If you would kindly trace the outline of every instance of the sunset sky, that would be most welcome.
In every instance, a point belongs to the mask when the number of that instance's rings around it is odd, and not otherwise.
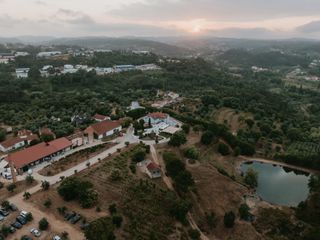
[[[320,0],[314,0],[191,0],[81,0],[0,0],[0,36],[5,37],[25,35],[41,35],[62,37],[79,36],[169,36],[192,35],[203,35],[210,34],[220,36],[270,38],[299,37],[311,37],[316,38],[320,37]]]

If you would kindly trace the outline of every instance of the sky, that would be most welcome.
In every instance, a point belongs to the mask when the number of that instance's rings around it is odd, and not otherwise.
[[[307,38],[320,38],[320,0],[314,0],[89,0],[0,0],[0,37],[10,37],[28,35],[64,37],[91,36],[109,36],[113,37],[124,36],[196,36],[209,35],[227,37],[272,38],[288,38],[292,37]]]

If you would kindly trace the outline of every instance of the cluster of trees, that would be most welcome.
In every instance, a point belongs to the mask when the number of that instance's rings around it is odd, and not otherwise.
[[[164,152],[163,154],[163,158],[165,162],[166,166],[166,171],[167,173],[174,181],[175,186],[178,192],[184,193],[188,192],[189,189],[190,191],[190,187],[194,186],[194,181],[190,172],[186,170],[185,165],[174,153],[170,152]]]
[[[58,190],[59,195],[66,201],[76,200],[80,203],[83,208],[90,208],[94,206],[97,202],[98,200],[98,193],[93,189],[93,185],[89,181],[81,180],[80,178],[76,177],[69,177],[65,179],[64,179],[62,183],[59,185]]]

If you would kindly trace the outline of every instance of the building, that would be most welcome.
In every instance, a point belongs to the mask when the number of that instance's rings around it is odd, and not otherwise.
[[[2,176],[4,178],[9,180],[12,179],[11,170],[7,161],[3,159],[0,159],[0,176]]]
[[[154,64],[144,64],[146,65],[142,65],[136,66],[136,69],[142,71],[147,71],[158,70],[162,69],[160,67]]]
[[[19,78],[28,78],[28,73],[29,75],[30,68],[17,68],[16,71],[16,77]]]
[[[71,74],[75,73],[79,70],[73,67],[75,66],[68,64],[64,65],[64,67],[62,73],[65,74],[69,74],[67,73]]]
[[[20,130],[18,133],[17,137],[11,138],[4,141],[0,143],[0,151],[1,151],[5,153],[9,152],[13,150],[18,149],[30,144],[33,140],[39,140],[38,136],[33,134],[31,131],[27,130]]]
[[[153,133],[158,134],[166,129],[170,127],[175,127],[176,131],[180,130],[182,123],[173,118],[168,115],[169,114],[158,112],[152,112],[154,113],[150,113],[141,119],[146,123],[144,124],[148,127],[145,129],[143,134],[145,135]]]
[[[106,120],[110,120],[110,117],[99,114],[95,114],[92,118],[94,120],[98,122],[105,121]]]
[[[159,178],[162,176],[160,167],[154,163],[150,161],[146,166],[145,170],[146,170],[147,175],[152,179]]]
[[[15,55],[15,57],[24,57],[30,55],[28,52],[16,52]]]
[[[21,173],[26,171],[30,168],[42,162],[50,160],[54,157],[64,153],[70,149],[73,143],[66,138],[60,138],[46,143],[44,142],[38,144],[30,147],[23,150],[8,154],[7,159],[6,157],[7,163],[11,161],[16,170]]]
[[[94,69],[96,72],[96,74],[100,76],[110,74],[115,72],[116,71],[112,68],[103,68],[97,67]]]
[[[51,51],[49,52],[39,52],[37,55],[38,58],[49,58],[55,56],[61,55],[63,53],[59,51]]]
[[[72,148],[75,148],[81,146],[85,144],[84,136],[83,132],[79,131],[67,137],[68,140],[72,142]]]
[[[120,72],[131,71],[136,69],[134,65],[118,65],[114,66],[114,68],[115,72],[119,73]]]
[[[99,139],[100,140],[106,137],[108,137],[118,133],[122,130],[121,122],[119,121],[114,121],[106,120],[97,123],[90,126],[84,131],[85,135],[87,135],[88,139],[88,142],[92,142],[94,138],[95,139]]]
[[[128,107],[128,111],[129,110],[144,109],[144,107],[143,107],[138,103],[140,102],[134,101],[132,103],[131,101],[131,105]]]

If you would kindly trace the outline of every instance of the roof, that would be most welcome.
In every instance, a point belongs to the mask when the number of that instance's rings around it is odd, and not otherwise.
[[[10,153],[7,158],[12,161],[13,165],[17,168],[19,169],[29,164],[60,151],[72,146],[72,144],[68,139],[63,137],[63,138],[56,139],[50,142],[46,143],[43,142],[33,146],[20,151],[14,153]]]
[[[85,131],[86,132],[88,132],[89,128],[93,128],[92,129],[96,134],[100,135],[112,130],[121,126],[121,122],[119,121],[115,121],[105,120],[92,125],[88,127]]]
[[[21,130],[19,130],[17,134],[17,136],[29,136],[33,134],[32,131],[25,129]]]
[[[14,138],[10,138],[0,143],[0,145],[1,145],[5,148],[9,148],[13,146],[18,143],[23,142],[27,139],[18,138],[20,137],[16,137]]]
[[[160,170],[159,166],[152,162],[151,162],[145,167],[150,171],[155,171]]]
[[[40,135],[53,135],[54,137],[54,134],[50,128],[45,127],[41,129],[40,130]]]
[[[155,112],[153,113],[149,113],[148,116],[155,119],[164,119],[168,117],[168,115],[164,113],[159,112]]]
[[[102,120],[100,121],[105,120],[108,118],[108,117],[104,115],[99,114],[95,114],[93,117],[93,119]]]
[[[71,141],[72,140],[79,138],[83,138],[83,132],[79,131],[75,132],[74,134],[67,136],[67,139]]]

